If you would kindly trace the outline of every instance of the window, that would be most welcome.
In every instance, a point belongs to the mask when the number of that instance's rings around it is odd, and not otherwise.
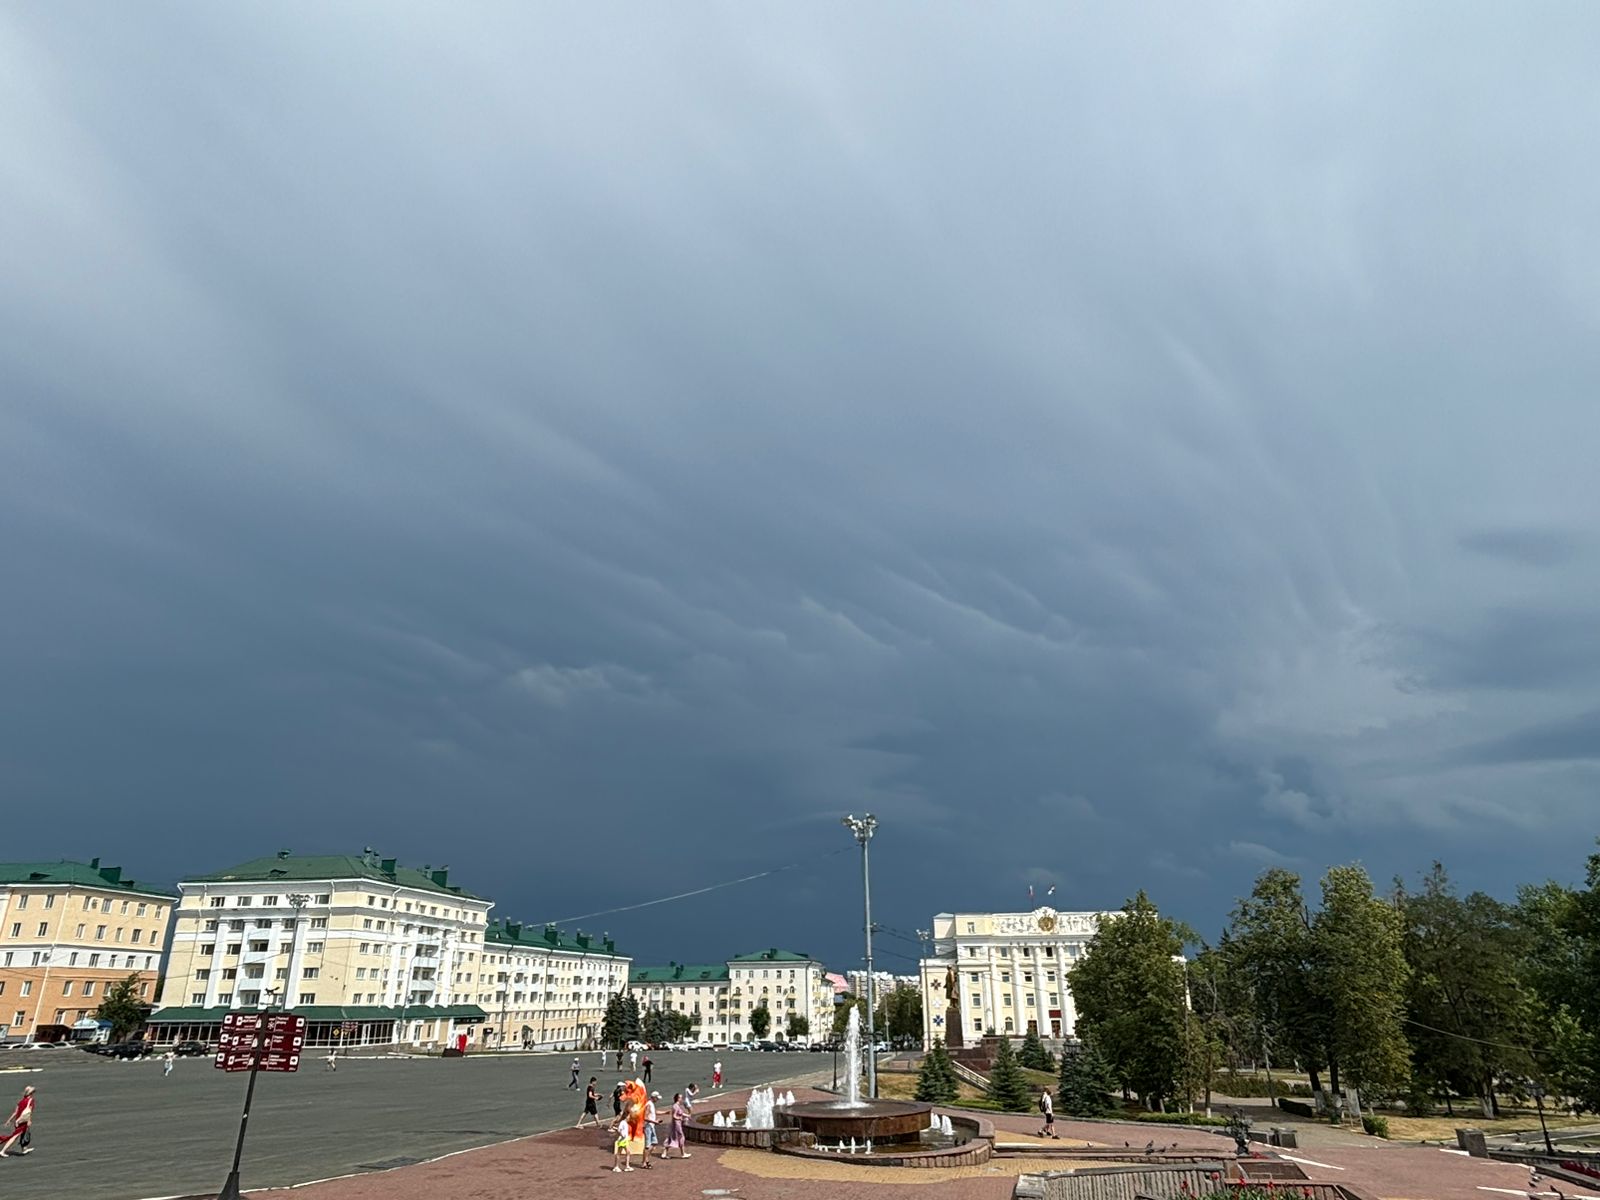
[[[373,928],[373,921],[370,917],[363,919],[363,929],[370,930]]]
[[[971,1006],[975,1008],[981,1008],[982,1004],[981,993],[971,993]]]
[[[69,966],[76,966],[79,955],[78,952],[72,952],[69,956]]]
[[[359,944],[359,953],[364,954],[369,953],[371,943],[364,942]]]
[[[226,903],[226,898],[222,896],[214,896],[209,899],[209,907],[216,908],[224,907]]]
[[[271,895],[262,897],[262,906],[277,906],[279,901],[279,897],[275,895]]]
[[[1008,1007],[1012,1005],[1012,998],[1011,993],[1007,992],[1002,995],[1002,1005]]]
[[[1058,992],[1050,992],[1049,995],[1048,1001],[1051,1006],[1057,1006],[1059,1003]]]
[[[31,995],[32,985],[32,980],[23,980],[21,986],[21,990],[20,994],[25,997]]]
[[[121,902],[120,915],[128,915],[130,910],[130,902],[125,900]]]
[[[1001,972],[1001,983],[1011,983],[1011,976],[1010,972]]]
[[[55,898],[54,893],[45,895],[45,901],[44,906],[47,910],[54,908]]]
[[[36,936],[42,938],[48,936],[48,922],[40,922],[37,927]]]
[[[84,997],[89,997],[93,995],[95,990],[95,981],[85,981],[83,985],[82,993]]]
[[[260,996],[261,994],[259,990],[243,990],[239,992],[241,1006],[258,1006],[260,1002]]]
[[[313,980],[319,978],[319,968],[313,967],[305,967],[302,971],[302,980]]]
[[[192,992],[190,1001],[191,1005],[200,1006],[204,1006],[206,993],[202,991],[193,993]]]
[[[80,923],[76,926],[75,935],[76,938],[81,939],[85,936],[86,930],[86,924]]]
[[[246,965],[245,972],[245,978],[252,980],[261,980],[264,976],[264,966],[260,964]]]
[[[210,956],[214,954],[215,948],[215,943],[202,943],[199,948],[199,952],[201,956]]]
[[[325,929],[327,926],[327,918],[322,917],[312,918],[310,922],[310,927],[314,929]]]
[[[331,894],[318,894],[315,898],[315,904],[324,905],[331,903]]]
[[[218,1004],[225,1006],[231,1006],[233,999],[233,992],[223,992],[218,994]]]
[[[71,980],[65,980],[62,985],[62,993],[63,997],[72,995],[72,987],[73,985]]]
[[[317,1003],[317,997],[315,993],[306,992],[300,994],[298,1002],[303,1005],[313,1005]]]
[[[323,954],[325,943],[318,941],[314,941],[306,943],[306,951],[310,954]]]
[[[1025,1002],[1026,1006],[1030,1007],[1034,1006],[1035,1002],[1034,994],[1028,993],[1025,997]]]
[[[280,928],[286,931],[293,930],[295,927],[295,920],[291,918],[286,918],[281,921]]]
[[[19,912],[27,908],[28,895],[19,895],[17,899],[17,904],[16,906]]]
[[[372,895],[367,895],[365,899],[367,907],[376,907],[376,897]]]
[[[264,940],[251,940],[249,943],[249,949],[251,953],[265,953],[268,949],[268,942]]]
[[[222,979],[230,981],[236,979],[238,973],[237,968],[224,968],[222,971]]]
[[[367,968],[363,967],[356,968],[355,977],[358,980],[365,980],[367,976]]]
[[[123,941],[124,929],[123,927],[118,927],[115,932],[115,940],[119,942]]]
[[[241,950],[241,943],[227,943],[225,954],[232,956],[236,956],[240,954]]]
[[[228,923],[228,929],[232,932],[243,932],[245,925],[244,920],[230,920]]]
[[[92,968],[98,966],[100,956],[98,952],[90,954],[88,966]]]
[[[242,895],[237,898],[236,903],[236,907],[248,907],[253,905],[254,896]]]
[[[15,938],[20,938],[21,934],[21,925],[20,922],[12,924],[9,935]]]
[[[136,908],[136,915],[141,917],[146,915],[148,907],[147,903],[139,903]]]
[[[143,930],[136,928],[132,932],[132,941],[138,944],[141,940]]]
[[[209,979],[210,975],[210,968],[199,968],[194,973],[196,980],[204,981]]]
[[[97,925],[95,936],[96,940],[104,940],[107,927],[104,925]]]

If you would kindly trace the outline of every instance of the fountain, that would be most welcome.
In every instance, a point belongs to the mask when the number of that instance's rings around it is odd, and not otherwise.
[[[857,1153],[856,1146],[871,1139],[880,1149],[885,1145],[917,1141],[929,1126],[932,1105],[917,1102],[865,1099],[861,1097],[861,1064],[862,1042],[859,1011],[853,1006],[849,1014],[845,1040],[845,1072],[843,1096],[835,1100],[786,1104],[782,1116],[783,1126],[811,1132],[819,1140],[843,1142],[850,1138],[850,1153]]]

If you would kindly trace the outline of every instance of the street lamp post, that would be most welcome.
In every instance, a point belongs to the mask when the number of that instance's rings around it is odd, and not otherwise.
[[[1536,1101],[1543,1137],[1548,1155],[1554,1158],[1554,1150],[1546,1122],[1543,1101],[1546,1091],[1542,1083],[1534,1082],[1530,1089],[1532,1094]]]
[[[304,910],[312,898],[308,893],[295,892],[287,895],[286,899],[294,912],[291,948],[283,992],[285,1007],[292,1007],[291,1000],[298,1000],[298,988],[296,971],[300,970],[301,929]]]
[[[851,814],[842,819],[843,825],[849,829],[861,847],[864,902],[866,991],[868,1039],[868,1098],[877,1098],[875,1011],[872,940],[873,930],[870,899],[869,844],[877,824],[876,819],[870,812],[859,818]]]

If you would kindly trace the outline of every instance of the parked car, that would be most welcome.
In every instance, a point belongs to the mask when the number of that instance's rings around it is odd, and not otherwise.
[[[738,1052],[749,1052],[752,1048],[752,1044],[743,1042],[737,1042],[728,1047],[729,1051]]]
[[[107,1045],[101,1052],[108,1057],[122,1059],[135,1059],[143,1057],[150,1052],[151,1047],[143,1041],[130,1041]]]
[[[173,1053],[179,1057],[199,1057],[208,1055],[212,1052],[206,1043],[195,1040],[190,1040],[177,1043],[173,1048]]]

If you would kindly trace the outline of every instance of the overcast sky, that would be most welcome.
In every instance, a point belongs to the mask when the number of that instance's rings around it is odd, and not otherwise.
[[[1442,858],[1461,882],[1507,895],[1519,880],[1576,876],[1600,824],[1600,322],[1598,10],[1588,5],[650,5],[38,3],[0,7],[0,858],[105,856],[138,877],[168,881],[285,847],[441,864],[513,919],[565,918],[801,861],[793,872],[701,899],[582,922],[645,960],[706,959],[780,944],[855,965],[860,879],[840,814],[874,810],[876,915],[903,935],[945,909],[1025,909],[1030,881],[1062,908],[1115,908],[1137,887],[1211,935],[1259,869],[1362,860],[1381,881]],[[883,966],[908,970],[915,944],[887,937]]]

